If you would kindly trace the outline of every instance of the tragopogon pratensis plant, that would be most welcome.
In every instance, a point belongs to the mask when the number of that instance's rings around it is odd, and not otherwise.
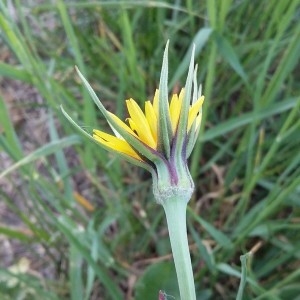
[[[125,123],[105,108],[87,81],[77,68],[78,73],[93,100],[109,123],[114,136],[94,128],[92,136],[78,126],[66,112],[62,110],[67,119],[85,135],[109,151],[112,151],[134,164],[144,168],[152,174],[153,182],[153,191],[155,200],[163,206],[166,215],[170,239],[176,270],[181,300],[195,300],[196,298],[192,268],[187,238],[186,219],[186,207],[194,189],[194,184],[187,165],[187,160],[191,153],[197,139],[201,122],[203,98],[201,90],[197,85],[196,72],[197,68],[194,64],[194,48],[192,54],[186,84],[179,94],[174,94],[169,103],[168,96],[168,42],[164,53],[159,87],[154,96],[153,102],[146,101],[144,112],[133,99],[126,100],[129,116]]]

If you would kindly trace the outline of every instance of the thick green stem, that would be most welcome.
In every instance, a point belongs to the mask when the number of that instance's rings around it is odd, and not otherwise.
[[[166,215],[170,239],[175,265],[177,276],[181,300],[196,300],[194,281],[190,255],[187,236],[186,219],[186,212],[187,200],[182,198],[182,194],[180,197],[169,198],[168,200],[163,203],[164,210]]]

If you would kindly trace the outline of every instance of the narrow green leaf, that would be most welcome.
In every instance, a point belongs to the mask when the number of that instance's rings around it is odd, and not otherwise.
[[[0,226],[0,234],[6,235],[9,238],[16,239],[26,243],[32,241],[32,237],[29,235],[22,232],[22,231],[15,228],[8,227],[2,226]]]
[[[9,112],[1,95],[0,96],[0,119],[1,121],[0,126],[0,130],[2,129],[4,134],[3,135],[0,139],[0,146],[1,144],[1,138],[5,139],[5,143],[9,148],[10,152],[9,150],[10,155],[14,157],[16,159],[21,158],[23,155],[22,148],[20,142],[16,133],[13,125],[12,120],[10,117]]]
[[[216,33],[215,35],[218,46],[218,49],[224,58],[243,80],[247,85],[248,83],[248,79],[246,74],[240,62],[237,54],[235,50],[231,44],[230,43],[228,39],[221,35]]]
[[[233,247],[233,245],[231,241],[227,236],[217,229],[212,225],[207,222],[203,219],[194,213],[192,209],[188,207],[188,211],[196,221],[200,223],[203,228],[212,236],[219,245],[227,249],[232,249]]]
[[[62,149],[78,143],[80,142],[80,138],[76,135],[72,135],[55,141],[53,141],[45,145],[34,151],[11,166],[1,173],[0,174],[0,179],[17,169],[38,159],[49,155],[52,154],[59,149]]]
[[[7,77],[12,79],[19,80],[26,83],[32,83],[31,75],[25,70],[23,68],[19,68],[15,66],[10,65],[2,62],[0,62],[0,75],[4,77]]]
[[[111,299],[116,300],[120,300],[122,299],[122,295],[119,288],[115,283],[110,277],[107,272],[107,270],[97,264],[97,262],[93,260],[89,251],[77,238],[69,229],[68,226],[65,221],[61,216],[56,224],[56,225],[60,230],[67,238],[72,245],[77,249],[88,263],[94,270],[96,274],[99,279],[107,289],[109,294],[110,294]]]
[[[71,243],[70,248],[69,263],[69,267],[70,281],[71,300],[82,300],[83,298],[84,293],[83,288],[83,280],[82,282],[83,276],[82,272],[83,268],[83,259],[80,253],[77,248],[73,245]]]
[[[206,130],[202,136],[200,136],[200,141],[206,141],[211,140],[219,136],[221,136],[235,129],[248,124],[252,122],[256,119],[258,121],[283,112],[289,110],[295,106],[300,99],[296,97],[294,98],[290,98],[286,100],[280,102],[275,105],[271,105],[271,106],[258,112],[253,112],[245,113],[238,117],[232,118],[227,121],[225,121],[216,126],[211,129]]]
[[[170,81],[170,87],[174,86],[176,82],[178,82],[180,78],[188,69],[190,62],[192,53],[195,45],[195,57],[196,57],[201,53],[209,38],[212,32],[212,28],[206,27],[204,27],[199,30],[192,41],[190,46],[181,62],[171,80]]]
[[[189,223],[191,222],[188,222],[188,228],[193,238],[194,239],[200,253],[201,257],[204,261],[209,270],[214,273],[216,272],[216,269],[214,257],[212,251],[210,254],[207,249],[203,243],[199,233],[197,233],[193,226],[194,225]]]

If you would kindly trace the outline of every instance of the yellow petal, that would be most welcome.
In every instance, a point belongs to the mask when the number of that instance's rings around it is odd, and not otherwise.
[[[177,94],[173,94],[169,107],[170,116],[172,128],[173,134],[174,134],[177,128],[178,123],[180,115],[182,103],[182,101],[180,101]]]
[[[185,92],[184,88],[182,88],[179,94],[179,99],[182,103],[184,95],[184,90]]]
[[[127,118],[126,121],[128,121],[130,127],[135,133],[137,129],[136,123],[135,125],[134,121],[130,118]]]
[[[128,100],[126,100],[127,107],[132,121],[134,124],[134,129],[136,132],[140,140],[144,142],[145,144],[154,149],[156,149],[156,142],[153,137],[152,134],[150,127],[146,118],[145,115],[136,102],[132,99]]]
[[[124,140],[122,140],[114,136],[98,130],[94,129],[93,132],[93,138],[100,143],[110,148],[115,151],[120,152],[127,155],[139,160],[142,161],[142,159],[134,149]]]
[[[188,122],[187,131],[188,133],[197,116],[202,106],[204,100],[204,96],[201,96],[191,107],[189,111]]]
[[[145,139],[143,140],[140,135],[139,133],[141,129],[140,130],[140,126],[139,126],[130,118],[127,119],[132,130],[137,132],[138,134],[138,139],[139,139],[149,146],[154,149],[157,149],[157,139],[156,137],[155,144],[150,144],[148,139],[144,137]]]
[[[153,105],[154,111],[158,120],[159,116],[159,114],[158,116],[159,112],[159,91],[160,90],[156,89],[155,94],[153,100]]]
[[[145,104],[145,116],[150,127],[151,132],[154,139],[157,145],[158,136],[158,132],[157,117],[155,113],[154,108],[150,101],[146,101]]]
[[[109,112],[108,112],[110,115],[114,120],[117,124],[118,125],[124,129],[129,133],[135,136],[136,138],[137,136],[133,130],[125,123],[115,115],[113,113]],[[116,130],[118,129],[113,128]]]

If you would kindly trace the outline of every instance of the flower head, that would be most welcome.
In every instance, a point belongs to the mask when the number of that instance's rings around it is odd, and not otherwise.
[[[159,90],[156,90],[152,104],[150,101],[146,101],[144,111],[142,111],[136,101],[131,98],[131,99],[126,100],[126,103],[129,115],[125,122],[121,121],[118,117],[110,113],[112,118],[125,130],[144,144],[144,146],[148,147],[155,153],[164,155],[160,150],[160,144],[158,131],[159,109]],[[113,126],[111,127],[115,134],[111,135],[97,129],[93,129],[93,137],[96,141],[112,150],[142,162],[147,162],[147,158],[142,155],[123,138]],[[184,90],[183,88],[179,94],[173,94],[167,110],[171,125],[171,141],[175,139],[175,137],[178,133],[177,131],[184,95]],[[186,130],[187,139],[191,135],[198,131],[201,121],[201,109],[204,98],[202,95],[196,102],[190,105],[188,115],[188,122]],[[193,123],[195,125],[192,130]]]
[[[202,105],[205,97],[201,95],[201,89],[197,87],[196,73],[197,67],[194,67],[194,49],[192,55],[188,75],[185,87],[181,90],[179,94],[173,94],[170,101],[168,98],[168,42],[167,44],[163,60],[159,89],[157,89],[154,95],[153,101],[146,101],[143,109],[140,108],[136,101],[131,98],[126,101],[129,116],[124,122],[115,115],[106,110],[87,81],[77,68],[77,72],[91,95],[95,103],[101,111],[108,122],[114,134],[109,134],[103,131],[96,129],[93,130],[92,139],[108,150],[116,153],[131,162],[146,169],[151,172],[154,181],[153,188],[155,197],[158,203],[163,203],[175,193],[192,193],[194,185],[187,167],[187,160],[195,144],[198,135],[201,122],[202,110]],[[89,134],[79,128],[67,113],[63,110],[64,113],[71,122],[87,135]]]

